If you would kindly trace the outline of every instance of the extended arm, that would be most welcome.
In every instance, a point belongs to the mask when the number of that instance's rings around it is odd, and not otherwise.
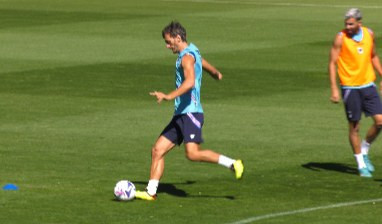
[[[202,64],[203,70],[204,70],[210,74],[211,76],[212,77],[217,80],[221,80],[223,76],[222,75],[218,70],[207,61],[204,59],[202,59]]]
[[[340,95],[339,90],[337,85],[336,64],[339,57],[340,52],[342,43],[342,37],[339,35],[337,35],[334,41],[330,51],[329,65],[328,66],[329,71],[329,75],[331,91],[331,95],[330,100],[334,103],[338,103],[340,100]]]
[[[155,96],[156,96],[157,100],[158,104],[159,103],[163,100],[167,100],[167,101],[175,99],[177,97],[182,95],[187,92],[194,87],[195,81],[195,76],[194,65],[195,61],[193,57],[190,55],[185,55],[182,59],[182,65],[184,73],[185,80],[184,81],[177,89],[168,94],[162,93],[164,92],[160,92],[154,91],[156,92],[151,92],[150,95]]]

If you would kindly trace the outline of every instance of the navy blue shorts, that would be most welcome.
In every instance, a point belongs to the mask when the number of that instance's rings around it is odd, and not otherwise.
[[[361,115],[363,111],[366,116],[373,116],[377,114],[382,114],[382,104],[375,85],[360,89],[342,89],[342,98],[345,106],[345,110],[348,121],[357,121],[361,120]]]
[[[162,132],[161,135],[165,137],[175,144],[180,145],[182,142],[186,143],[193,142],[199,144],[203,142],[202,135],[202,128],[204,121],[204,117],[203,113],[188,113],[174,116],[170,122],[165,128]]]

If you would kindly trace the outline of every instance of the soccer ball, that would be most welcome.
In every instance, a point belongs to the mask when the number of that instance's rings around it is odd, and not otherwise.
[[[127,180],[122,180],[118,182],[117,182],[114,188],[114,194],[117,200],[126,201],[127,201],[131,200],[135,198],[135,195],[136,189],[133,183]]]

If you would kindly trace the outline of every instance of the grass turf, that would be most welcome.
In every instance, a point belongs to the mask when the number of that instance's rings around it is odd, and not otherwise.
[[[329,1],[201,1],[97,1],[2,0],[0,8],[1,52],[0,81],[0,186],[12,182],[21,188],[17,191],[0,191],[0,223],[230,223],[262,215],[382,197],[380,140],[376,141],[370,154],[377,170],[373,179],[362,179],[356,175],[356,168],[347,140],[346,122],[342,105],[330,105],[327,72],[328,53],[333,36],[342,28],[343,14],[350,5],[360,7],[364,15],[364,24],[374,29],[379,46],[382,28],[379,22],[379,1],[350,1],[333,4]],[[122,203],[113,200],[112,189],[119,179],[130,179],[141,190],[147,183],[150,161],[150,148],[158,134],[171,118],[173,107],[171,101],[158,106],[148,92],[153,90],[170,91],[173,87],[173,69],[176,57],[167,50],[161,37],[161,29],[173,19],[179,20],[187,28],[188,40],[199,47],[204,57],[221,70],[224,76],[223,81],[219,83],[204,75],[202,98],[205,111],[204,146],[245,161],[246,171],[243,181],[235,181],[232,173],[219,166],[188,162],[184,157],[183,148],[175,148],[166,158],[166,170],[159,189],[159,200],[153,203],[141,201]],[[335,208],[260,220],[256,223],[380,223],[382,203]],[[362,128],[363,135],[371,120],[364,120]]]

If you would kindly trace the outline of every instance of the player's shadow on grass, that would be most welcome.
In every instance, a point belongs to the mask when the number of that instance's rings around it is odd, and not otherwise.
[[[178,197],[191,198],[219,198],[233,200],[236,198],[233,196],[228,196],[208,195],[201,195],[203,194],[193,195],[189,194],[185,191],[176,187],[176,185],[190,185],[196,183],[195,181],[187,181],[183,183],[160,183],[158,189],[157,193],[159,194],[164,193]],[[141,181],[131,181],[136,185],[140,185],[147,186],[147,182]]]
[[[382,183],[382,179],[376,179],[374,180]],[[382,188],[382,185],[381,186]]]
[[[306,164],[304,164],[301,166],[305,168],[314,171],[319,171],[323,170],[334,171],[355,175],[358,175],[358,170],[355,168],[346,164],[336,163],[330,163],[332,162],[324,163],[314,162],[310,162]]]

